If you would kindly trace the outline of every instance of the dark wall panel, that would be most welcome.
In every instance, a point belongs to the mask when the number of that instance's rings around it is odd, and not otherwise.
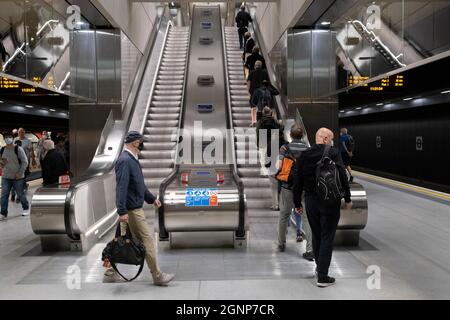
[[[396,176],[417,184],[442,190],[450,191],[450,171],[448,167],[450,152],[450,105],[436,105],[420,108],[403,110],[345,118],[340,118],[340,127],[347,127],[356,141],[355,154],[353,161],[355,166],[382,174]],[[423,145],[423,151],[416,149],[416,137],[422,137]],[[377,147],[377,136],[381,138],[381,148]]]

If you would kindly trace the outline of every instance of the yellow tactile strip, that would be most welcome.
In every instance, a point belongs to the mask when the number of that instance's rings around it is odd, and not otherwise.
[[[354,176],[364,178],[368,180],[374,181],[391,186],[397,187],[401,189],[408,190],[434,198],[447,201],[450,201],[450,194],[445,193],[425,188],[412,185],[397,181],[368,174],[360,172],[353,171]]]

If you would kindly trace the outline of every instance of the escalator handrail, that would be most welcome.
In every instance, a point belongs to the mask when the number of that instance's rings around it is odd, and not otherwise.
[[[187,86],[187,80],[189,72],[190,51],[191,45],[191,38],[193,23],[193,19],[191,19],[189,28],[188,45],[186,53],[186,64],[183,83],[181,106],[177,134],[177,140],[175,152],[174,157],[174,168],[170,174],[161,182],[159,189],[159,199],[162,205],[157,209],[158,215],[159,239],[168,238],[167,232],[165,228],[164,215],[164,197],[165,191],[169,185],[175,178],[179,171],[180,166],[178,158],[179,156],[180,135],[182,130],[184,126],[184,119],[186,106],[185,105],[185,94]]]
[[[26,55],[26,51],[25,53],[22,49],[24,49],[23,47],[27,45],[28,44],[24,42],[21,46],[16,49],[15,51],[3,65],[2,67],[2,71],[5,72],[8,66],[19,54],[20,52],[22,55]]]
[[[42,25],[36,33],[37,36],[39,36],[42,31],[48,26],[49,26],[51,31],[53,30],[51,26],[51,23],[54,23],[59,24],[60,21],[59,20],[51,19],[49,20]]]

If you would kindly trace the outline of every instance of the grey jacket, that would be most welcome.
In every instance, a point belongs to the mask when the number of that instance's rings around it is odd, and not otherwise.
[[[18,147],[18,155],[15,154],[14,148],[9,148],[5,147],[1,158],[7,160],[7,164],[3,164],[3,161],[0,161],[2,168],[3,173],[2,174],[3,178],[10,179],[14,179],[18,178],[20,179],[24,178],[25,171],[28,166],[28,160],[26,155],[22,147]],[[18,156],[21,161],[21,165],[19,165]],[[18,177],[15,176],[18,174]]]

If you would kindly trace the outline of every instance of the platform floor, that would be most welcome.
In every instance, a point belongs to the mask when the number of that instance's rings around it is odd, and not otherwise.
[[[29,217],[20,217],[20,205],[11,204],[10,217],[7,221],[0,222],[0,299],[450,299],[450,208],[448,203],[385,186],[360,178],[357,182],[363,184],[368,194],[369,206],[369,219],[367,227],[361,234],[360,247],[339,247],[335,250],[330,272],[338,280],[336,285],[326,289],[317,288],[313,277],[315,264],[301,258],[300,254],[304,251],[304,244],[295,243],[295,229],[289,228],[289,239],[286,252],[280,254],[276,249],[276,217],[269,211],[250,212],[251,217],[249,245],[247,249],[217,248],[177,249],[159,248],[158,253],[161,268],[167,272],[176,272],[176,280],[167,288],[151,286],[148,269],[133,283],[104,283],[103,274],[100,258],[102,249],[111,236],[106,237],[86,254],[65,252],[53,253],[41,253],[38,237],[32,233]],[[378,265],[381,271],[381,288],[369,290],[367,286],[367,268],[371,265]],[[67,269],[74,265],[80,268],[81,289],[69,289],[67,283],[73,283]]]

